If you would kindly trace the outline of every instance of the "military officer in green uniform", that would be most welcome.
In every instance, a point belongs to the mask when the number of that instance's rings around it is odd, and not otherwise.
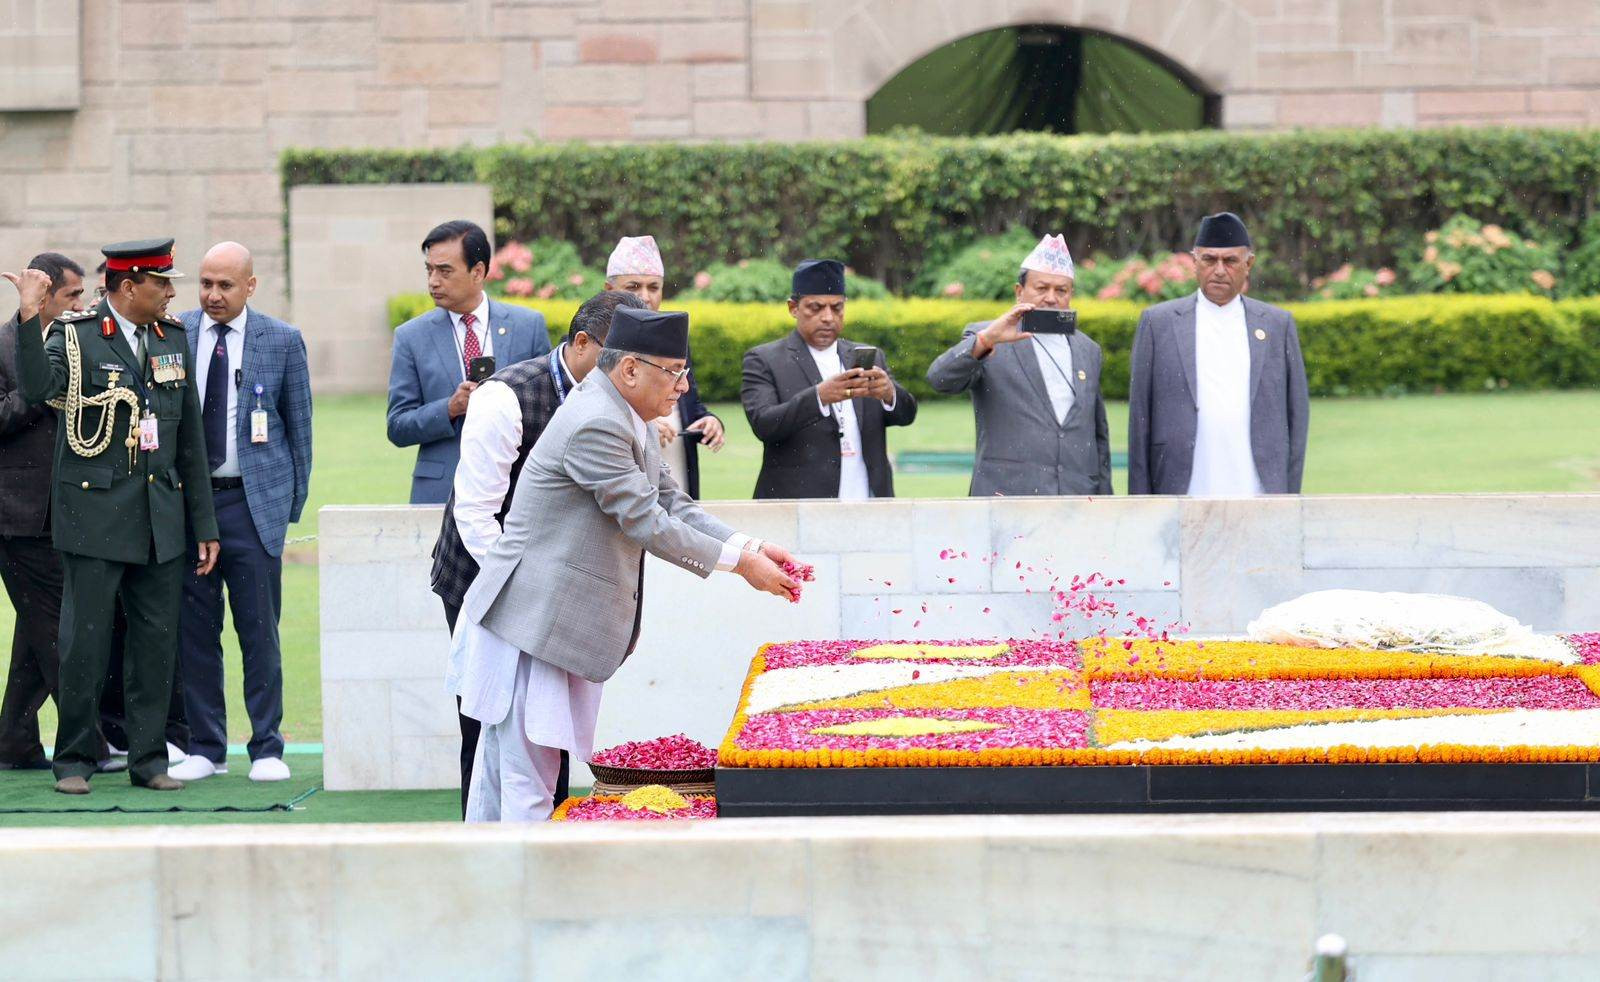
[[[65,581],[59,635],[60,667],[59,723],[53,764],[57,792],[87,794],[99,752],[98,703],[110,653],[114,603],[119,594],[128,620],[124,661],[129,770],[133,784],[157,790],[179,790],[184,785],[168,775],[164,728],[175,671],[187,519],[199,544],[196,569],[203,576],[215,566],[218,546],[201,415],[184,327],[165,313],[174,291],[173,239],[121,243],[105,247],[107,296],[90,311],[63,315],[43,337],[38,315],[49,280],[36,270],[2,274],[19,290],[18,373],[22,395],[30,402],[48,401],[61,412],[55,452],[51,520],[54,547],[62,554]]]

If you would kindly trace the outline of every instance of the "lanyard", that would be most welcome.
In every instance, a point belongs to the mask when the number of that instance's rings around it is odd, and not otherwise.
[[[554,351],[551,360],[551,371],[558,400],[558,406],[564,404],[566,391],[563,380],[561,364],[561,353],[565,346],[565,342]]]

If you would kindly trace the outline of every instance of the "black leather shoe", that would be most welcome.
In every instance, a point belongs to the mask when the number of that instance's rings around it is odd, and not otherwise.
[[[41,756],[31,760],[19,763],[13,763],[0,761],[0,771],[14,770],[27,771],[47,770],[51,769],[51,764],[48,759]]]
[[[85,795],[90,793],[90,788],[88,780],[81,776],[71,776],[58,780],[55,785],[55,790],[60,793],[75,795]]]

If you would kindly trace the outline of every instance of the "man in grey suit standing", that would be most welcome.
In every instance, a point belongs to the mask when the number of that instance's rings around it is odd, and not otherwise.
[[[461,699],[461,712],[483,723],[469,795],[466,821],[541,821],[552,812],[562,749],[583,760],[590,758],[601,688],[633,650],[640,631],[645,551],[704,578],[716,569],[737,572],[754,588],[789,600],[799,586],[779,565],[793,560],[786,550],[741,534],[704,512],[675,484],[645,423],[667,414],[687,387],[688,315],[620,306],[615,312],[596,371],[570,392],[543,431],[522,469],[502,528],[465,596],[453,642],[447,688]]]
[[[1023,316],[1036,309],[1069,310],[1075,282],[1075,269],[1063,236],[1046,234],[1021,266],[1015,290],[1016,305],[996,320],[968,325],[960,341],[937,358],[926,375],[934,390],[948,394],[970,391],[976,417],[976,456],[970,495],[1110,495],[1112,491],[1109,434],[1106,412],[1100,388],[1101,350],[1096,343],[1074,327],[1067,333],[1032,334],[1022,329]]]
[[[429,292],[437,308],[405,323],[395,331],[387,407],[387,437],[396,447],[419,446],[410,495],[411,504],[443,504],[449,496],[458,459],[461,427],[471,393],[495,369],[550,352],[550,345],[543,315],[526,308],[490,300],[483,286],[491,263],[490,243],[482,228],[467,220],[445,222],[429,232],[422,245]],[[493,359],[479,364],[486,369],[473,378],[473,362],[479,359]]]
[[[1224,212],[1203,219],[1193,248],[1201,290],[1195,295],[1153,306],[1141,315],[1132,352],[1129,418],[1129,493],[1236,497],[1301,492],[1309,419],[1307,380],[1294,319],[1287,311],[1243,296],[1255,259],[1247,229],[1235,214]]]

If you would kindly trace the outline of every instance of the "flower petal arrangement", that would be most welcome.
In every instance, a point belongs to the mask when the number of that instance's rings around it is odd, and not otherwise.
[[[1186,764],[1600,761],[1600,634],[1544,635],[1530,652],[1450,653],[1315,647],[1246,641],[1091,638],[1082,640],[812,641],[765,645],[752,661],[734,719],[717,755],[721,767],[766,768]]]

